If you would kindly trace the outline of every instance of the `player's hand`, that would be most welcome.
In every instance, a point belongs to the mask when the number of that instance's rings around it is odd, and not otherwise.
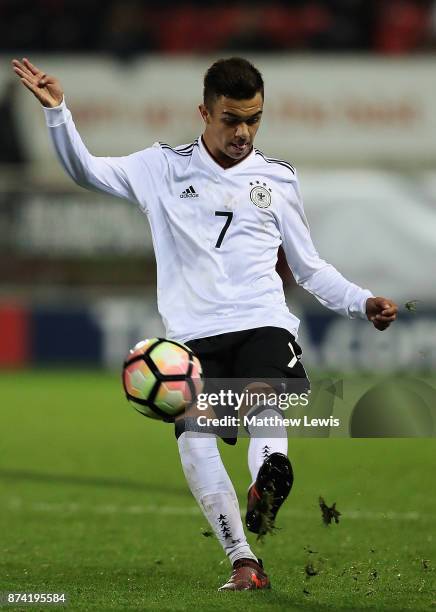
[[[392,301],[383,297],[376,297],[372,298],[368,298],[366,304],[366,313],[367,317],[373,324],[376,329],[382,331],[386,329],[396,319],[398,311],[398,306]]]
[[[63,99],[63,91],[60,82],[54,77],[48,75],[34,65],[27,59],[24,58],[21,62],[15,58],[12,62],[14,72],[19,76],[21,81],[35,96],[43,106],[51,108],[60,105]]]

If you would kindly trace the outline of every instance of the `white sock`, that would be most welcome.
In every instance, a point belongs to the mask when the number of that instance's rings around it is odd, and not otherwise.
[[[178,439],[178,446],[183,470],[191,491],[198,503],[232,564],[238,559],[243,558],[257,559],[248,545],[242,524],[239,506],[234,488],[221,459],[217,444],[216,436],[212,434],[183,432]]]
[[[260,467],[270,454],[277,452],[287,455],[288,447],[287,431],[284,425],[271,426],[251,425],[247,428],[250,435],[250,440],[248,452],[248,463],[253,484],[255,482]],[[256,408],[257,416],[261,418],[266,417],[275,417],[280,416],[277,410],[270,408],[266,408],[260,412]]]

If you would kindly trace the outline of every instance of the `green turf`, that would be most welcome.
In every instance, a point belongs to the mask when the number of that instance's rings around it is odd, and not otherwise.
[[[273,585],[271,592],[217,593],[216,588],[228,578],[230,568],[216,539],[202,535],[207,526],[186,487],[171,426],[153,422],[138,415],[123,398],[118,377],[109,374],[73,372],[1,373],[0,451],[0,591],[33,592],[67,592],[71,610],[338,610],[435,610],[436,596],[432,591],[435,575],[435,445],[432,439],[407,440],[293,439],[289,444],[296,477],[294,488],[278,519],[279,531],[254,549],[263,559]],[[243,440],[234,448],[223,446],[223,456],[240,497],[242,509],[249,476],[246,461],[247,440]],[[328,503],[336,502],[342,515],[339,525],[323,526],[317,496],[323,495]],[[308,578],[304,568],[311,563],[317,575]]]

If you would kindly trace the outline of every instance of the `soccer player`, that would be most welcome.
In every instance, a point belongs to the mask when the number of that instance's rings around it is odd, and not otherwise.
[[[290,163],[267,156],[253,146],[264,106],[264,84],[260,72],[249,62],[239,57],[216,61],[205,74],[203,103],[198,107],[204,122],[204,133],[189,144],[175,147],[160,143],[124,157],[94,157],[83,144],[66,104],[60,82],[25,59],[12,61],[14,72],[43,105],[48,128],[59,160],[72,179],[80,185],[136,202],[149,219],[156,257],[158,306],[169,338],[187,343],[200,359],[206,378],[223,378],[307,380],[296,339],[299,321],[286,307],[282,283],[275,269],[279,245],[283,245],[288,263],[298,284],[314,295],[325,306],[349,318],[367,318],[377,330],[384,330],[396,319],[397,307],[390,299],[376,296],[345,279],[335,268],[320,258],[312,242],[304,212],[296,170]],[[175,426],[181,461],[188,484],[233,565],[232,575],[222,590],[265,589],[271,584],[262,564],[248,545],[234,488],[221,460],[214,431],[202,431],[189,418],[177,420]],[[272,526],[276,515],[292,486],[293,474],[287,455],[287,430],[279,425],[271,435],[250,430],[248,461],[252,479],[245,522],[249,530],[260,534]],[[274,406],[260,406],[264,414],[277,414]]]

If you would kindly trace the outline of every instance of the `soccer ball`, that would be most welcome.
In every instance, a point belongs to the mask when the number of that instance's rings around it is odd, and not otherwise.
[[[182,413],[196,398],[203,388],[202,368],[198,359],[188,347],[175,341],[157,338],[143,340],[134,346],[130,351],[124,363],[122,378],[127,399],[131,402],[136,410],[147,417],[172,422],[176,416]]]

